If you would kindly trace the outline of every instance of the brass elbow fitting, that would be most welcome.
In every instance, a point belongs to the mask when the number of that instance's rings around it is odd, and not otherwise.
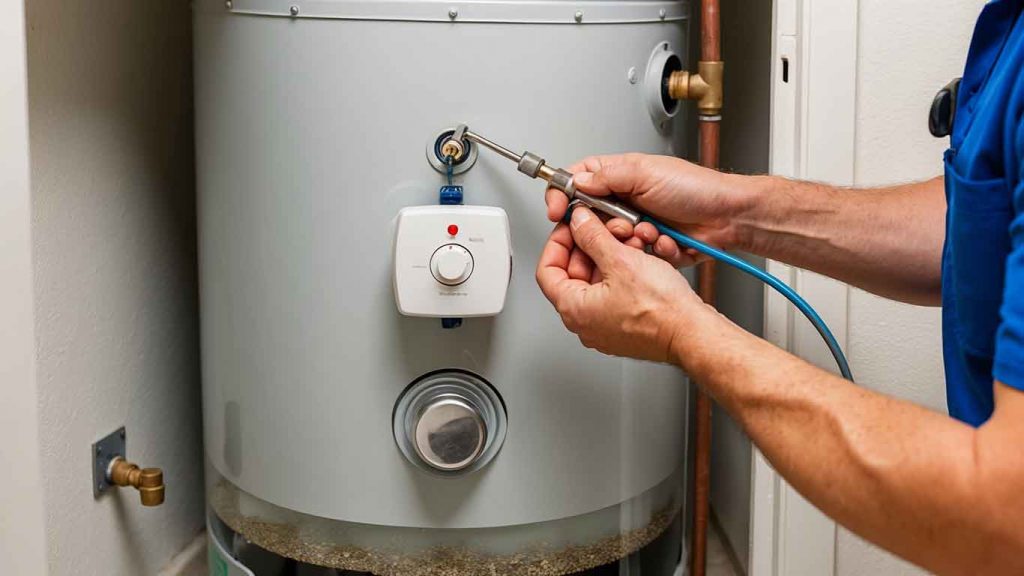
[[[135,464],[127,461],[122,457],[118,456],[111,461],[107,474],[107,480],[112,484],[122,487],[135,487],[139,492],[142,506],[157,506],[163,503],[165,498],[165,486],[163,480],[163,474],[161,468],[141,468]]]
[[[724,61],[705,61],[698,63],[698,69],[697,73],[682,71],[673,72],[668,79],[668,92],[670,98],[678,100],[691,100],[696,101],[698,112],[704,116],[717,116],[721,114],[723,103],[723,93]]]

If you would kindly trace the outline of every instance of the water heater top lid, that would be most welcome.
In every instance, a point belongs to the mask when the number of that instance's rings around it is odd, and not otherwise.
[[[354,20],[477,23],[501,23],[592,24],[662,22],[680,21],[689,17],[689,0],[660,1],[642,0],[586,0],[575,2],[560,0],[460,0],[456,5],[448,0],[197,0],[193,4],[196,11],[266,16],[270,17]]]

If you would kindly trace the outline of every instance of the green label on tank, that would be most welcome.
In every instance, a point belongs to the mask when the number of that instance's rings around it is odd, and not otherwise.
[[[209,569],[209,576],[228,576],[228,566],[225,560],[220,555],[215,546],[208,546],[208,553],[209,561],[208,565]]]

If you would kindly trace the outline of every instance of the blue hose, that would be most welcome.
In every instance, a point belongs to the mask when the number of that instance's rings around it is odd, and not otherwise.
[[[839,344],[825,322],[811,306],[795,291],[776,277],[738,258],[675,230],[648,216],[643,216],[642,221],[651,223],[662,234],[670,237],[683,247],[693,249],[750,275],[771,287],[784,296],[811,322],[827,345],[836,362],[843,377],[853,382],[853,377],[846,358]]]

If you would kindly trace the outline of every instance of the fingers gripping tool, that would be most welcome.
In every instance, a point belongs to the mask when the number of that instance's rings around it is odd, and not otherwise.
[[[548,166],[543,158],[528,151],[520,155],[469,130],[466,125],[459,125],[451,136],[442,145],[441,150],[445,157],[457,161],[467,152],[466,142],[473,142],[517,163],[519,171],[531,177],[545,180],[551,187],[564,192],[570,201],[570,209],[576,204],[583,204],[610,217],[626,219],[634,226],[641,222],[653,224],[659,233],[670,237],[685,249],[692,249],[737,269],[757,279],[776,290],[794,304],[814,326],[821,336],[835,359],[841,374],[848,380],[854,380],[848,362],[837,340],[819,314],[798,294],[789,286],[774,276],[733,255],[680,232],[649,216],[641,214],[621,204],[592,196],[576,190],[572,174],[565,170]]]

